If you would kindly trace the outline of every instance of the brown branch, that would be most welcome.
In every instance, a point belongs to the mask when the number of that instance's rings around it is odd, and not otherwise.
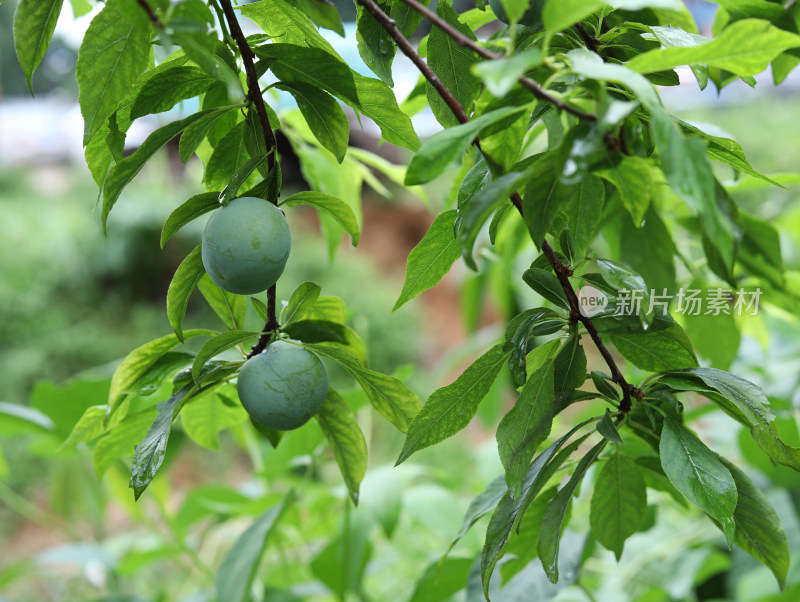
[[[607,62],[607,58],[600,54],[600,46],[597,38],[588,33],[582,23],[576,23],[575,27],[589,50],[590,50],[602,58],[604,62]]]
[[[412,62],[427,80],[436,90],[451,110],[460,123],[467,123],[469,119],[458,100],[452,94],[426,62],[417,52],[404,36],[397,26],[395,20],[389,17],[373,0],[357,0],[357,2],[373,15],[376,20],[397,44],[400,49]]]
[[[619,408],[621,412],[627,413],[631,408],[631,396],[638,398],[642,396],[637,388],[627,382],[590,318],[581,314],[577,295],[569,279],[571,272],[560,260],[546,239],[541,244],[542,250],[551,264],[569,302],[571,319],[576,320],[582,323],[610,369],[613,380],[619,384],[623,392],[623,398]],[[459,122],[464,123],[469,120],[462,107],[399,30],[393,20],[372,0],[358,0],[356,1],[372,14],[378,22],[395,41],[402,52],[415,64],[426,79],[437,91],[449,106]],[[487,59],[486,54],[493,54],[479,46],[443,21],[434,13],[414,0],[401,0],[411,7],[421,12],[448,33],[447,28],[455,33],[454,37],[460,44],[474,49]],[[523,204],[519,193],[515,191],[509,198],[522,217],[523,213]],[[474,143],[479,146],[477,138]]]
[[[157,29],[162,29],[163,25],[158,16],[152,7],[151,7],[146,0],[138,0],[138,3],[148,15],[148,17]]]
[[[254,63],[255,56],[246,39],[239,24],[232,6],[230,0],[219,0],[231,33],[241,54],[245,70],[247,83],[247,97],[254,104],[262,128],[267,156],[268,171],[274,169],[277,146],[275,136],[270,124],[265,104],[260,89]],[[279,328],[276,311],[276,285],[272,285],[267,292],[267,319],[261,336],[248,355],[248,359],[262,352],[267,346],[273,333]],[[277,199],[274,203],[277,207]]]
[[[408,6],[424,16],[461,46],[468,48],[483,58],[489,60],[496,60],[503,57],[484,48],[449,24],[427,7],[414,0],[401,0]],[[545,90],[535,81],[526,77],[519,77],[518,82],[527,89],[538,99],[548,103],[583,120],[590,121],[596,121],[598,116],[580,110],[562,101]],[[367,6],[367,2],[360,2],[363,6]]]

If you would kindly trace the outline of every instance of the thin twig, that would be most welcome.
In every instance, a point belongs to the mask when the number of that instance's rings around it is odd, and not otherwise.
[[[503,57],[484,48],[449,24],[427,7],[414,0],[401,0],[408,6],[424,16],[461,46],[468,48],[483,58],[489,60],[496,60]],[[562,101],[545,90],[535,81],[526,77],[519,77],[518,82],[527,89],[538,99],[548,103],[585,121],[596,121],[598,116],[580,110]],[[368,3],[361,3],[366,7]]]
[[[575,27],[584,42],[589,49],[596,54],[602,58],[604,62],[607,62],[607,58],[600,54],[599,48],[599,44],[597,38],[588,33],[582,23],[576,23]]]
[[[231,46],[233,50],[237,49],[238,47],[233,39],[230,34],[226,25],[225,19],[223,15],[217,2],[212,0],[209,4],[212,6],[217,16],[218,21],[223,35],[223,39]]]
[[[160,20],[154,9],[150,6],[146,0],[138,0],[138,4],[144,9],[154,26],[158,29],[162,29],[163,25]]]
[[[451,110],[460,123],[467,123],[469,119],[459,102],[420,55],[416,51],[411,44],[403,35],[397,26],[395,20],[391,18],[373,1],[356,0],[357,2],[373,15],[376,20],[397,44],[399,49],[410,59],[426,79],[436,90]]]
[[[571,318],[582,323],[610,369],[613,380],[619,384],[623,392],[623,399],[619,407],[620,412],[628,412],[631,408],[631,396],[640,397],[641,393],[632,385],[627,382],[590,318],[581,314],[577,295],[569,279],[571,272],[560,260],[546,239],[541,244],[542,250],[552,266],[569,302]],[[437,91],[449,106],[459,122],[464,123],[469,120],[462,107],[399,30],[393,20],[372,0],[357,0],[357,2],[370,12],[395,41],[402,52],[415,64],[426,79]],[[441,28],[447,33],[454,32],[456,41],[472,48],[473,41],[463,35],[415,0],[401,0],[411,7],[429,17],[438,26],[445,25]],[[509,199],[521,215],[523,215],[523,204],[519,193],[515,191]],[[481,55],[492,54],[476,45]],[[419,6],[423,10],[419,10],[415,5]]]
[[[220,4],[228,22],[229,28],[242,57],[247,80],[247,96],[255,107],[262,128],[267,156],[268,172],[274,168],[277,145],[274,133],[270,125],[267,110],[260,89],[254,63],[255,56],[247,41],[245,36],[241,29],[232,6],[230,0],[220,0]],[[269,343],[272,333],[278,329],[279,325],[276,313],[276,285],[272,285],[267,292],[267,317],[263,332],[257,343],[251,349],[248,359],[263,351]],[[273,201],[276,206],[278,201]]]

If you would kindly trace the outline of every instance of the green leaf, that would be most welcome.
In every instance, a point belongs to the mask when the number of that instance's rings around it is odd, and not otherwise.
[[[114,112],[109,119],[109,131],[105,139],[105,141],[114,160],[117,163],[123,160],[123,156],[126,134],[120,130],[117,121],[117,112]]]
[[[53,432],[55,429],[54,421],[46,414],[35,408],[14,403],[4,402],[0,402],[0,432],[5,436],[29,433],[44,433]]]
[[[340,164],[343,161],[348,148],[349,136],[349,123],[344,112],[336,100],[327,93],[313,86],[299,82],[289,83],[283,83],[275,84],[277,88],[287,91],[295,98],[297,104],[311,131],[322,146],[331,152]]]
[[[241,360],[228,361],[222,360],[212,360],[205,363],[199,373],[198,378],[199,381],[205,383],[207,389],[211,385],[215,384],[238,372],[241,367],[245,362]],[[173,385],[177,387],[194,382],[191,371],[191,366],[175,374],[173,378]]]
[[[184,340],[199,336],[212,336],[217,334],[211,330],[199,329],[194,329],[183,332],[183,339],[178,339],[177,335],[171,334],[151,341],[137,348],[127,355],[117,367],[112,377],[108,400],[108,415],[106,419],[106,423],[119,407],[125,396],[148,371],[167,353]]]
[[[526,72],[542,63],[542,54],[538,48],[532,47],[512,56],[495,60],[485,61],[475,64],[471,67],[472,73],[481,79],[491,94],[498,98],[503,98]]]
[[[207,341],[198,352],[191,369],[192,376],[196,384],[201,385],[200,374],[202,369],[209,360],[226,350],[259,336],[261,333],[252,331],[232,330],[218,335]]]
[[[686,132],[698,135],[704,139],[707,145],[707,153],[709,157],[727,164],[733,167],[737,170],[769,183],[776,186],[781,186],[781,184],[755,170],[747,160],[742,148],[740,144],[734,140],[726,137],[715,136],[708,133],[696,126],[684,121],[677,120],[680,127]]]
[[[340,15],[336,5],[332,3],[330,4],[316,0],[290,0],[291,4],[295,5],[313,20],[317,25],[332,30],[344,38],[345,34]]]
[[[800,47],[800,36],[780,29],[761,19],[743,19],[730,25],[717,37],[701,45],[685,48],[667,48],[652,50],[636,56],[626,63],[627,67],[641,73],[650,73],[689,64],[702,64],[726,70],[741,76],[755,75],[765,70],[771,61],[785,50]]]
[[[145,115],[158,113],[172,109],[178,102],[195,97],[204,92],[217,83],[216,79],[208,76],[198,68],[190,66],[180,66],[158,74],[148,80],[139,91],[131,109],[131,119],[136,119]]]
[[[764,494],[759,490],[745,473],[727,459],[719,457],[723,465],[730,471],[737,488],[737,502],[733,517],[736,527],[734,543],[770,569],[783,589],[790,562],[790,555],[787,538],[778,515]]]
[[[422,292],[436,285],[450,269],[452,265],[460,256],[460,250],[458,242],[454,234],[454,226],[458,211],[450,210],[442,213],[435,219],[422,239],[411,251],[408,256],[405,279],[401,293],[392,311],[395,311],[407,302]]]
[[[354,413],[345,401],[335,390],[329,389],[328,395],[315,417],[330,444],[353,503],[357,505],[359,497],[359,486],[366,472],[367,464],[367,447],[364,435],[359,426]]]
[[[279,204],[283,206],[309,205],[328,214],[339,223],[350,235],[352,239],[353,246],[357,246],[360,236],[360,228],[356,217],[351,207],[345,202],[333,196],[319,192],[313,191],[304,191],[292,195]]]
[[[605,81],[622,85],[628,88],[634,93],[638,100],[650,108],[662,106],[658,95],[653,86],[647,78],[623,65],[603,61],[599,55],[586,49],[579,48],[567,52],[571,71],[588,79],[600,81]]]
[[[598,423],[596,428],[598,432],[611,442],[618,443],[623,443],[615,424],[608,409],[607,409],[604,415]]]
[[[245,122],[239,122],[218,142],[206,164],[203,180],[208,190],[222,190],[226,188],[237,169],[246,163],[250,156],[245,143]]]
[[[500,575],[502,580],[505,584],[525,568],[530,563],[537,558],[537,545],[542,523],[542,519],[548,505],[557,491],[557,487],[553,486],[538,494],[531,504],[517,522],[516,533],[510,536],[504,551],[506,559],[500,568]],[[549,592],[557,586],[548,589],[548,593],[543,595],[545,599],[549,598]],[[540,581],[545,575],[541,573]],[[567,583],[561,582],[566,587]],[[570,520],[568,515],[566,521]]]
[[[198,287],[201,293],[209,305],[222,320],[229,329],[242,329],[247,305],[245,296],[231,293],[222,289],[213,282],[210,277],[206,273],[198,282]]]
[[[753,426],[765,425],[771,422],[774,418],[770,410],[769,401],[761,389],[754,384],[742,378],[724,371],[712,368],[699,367],[669,373],[680,376],[685,375],[692,375],[697,377],[710,388],[718,392],[734,406],[737,415],[741,416],[746,424]]]
[[[409,602],[437,602],[450,599],[465,587],[471,568],[474,563],[473,558],[445,558],[439,561],[435,561],[430,564],[416,583],[414,590]]]
[[[391,68],[397,47],[388,33],[367,9],[358,3],[357,8],[357,26],[356,35],[358,52],[365,64],[382,80],[389,86],[394,86]],[[377,2],[378,7],[385,13],[391,12],[387,2]]]
[[[489,391],[508,355],[501,344],[493,347],[470,366],[451,384],[436,390],[430,397],[409,426],[405,442],[396,464],[400,464],[415,452],[435,444],[455,434],[467,426],[475,414],[479,404]]]
[[[523,198],[524,219],[536,248],[540,248],[547,232],[550,228],[559,211],[560,207],[569,193],[569,188],[561,184],[553,168],[553,161],[539,161],[533,177],[527,184]]]
[[[366,364],[367,358],[366,346],[356,332],[349,327],[335,322],[320,320],[296,320],[290,324],[282,326],[282,330],[293,339],[309,343],[327,343],[345,350],[354,356],[362,366]]]
[[[472,254],[475,241],[482,226],[501,203],[506,202],[509,196],[527,181],[531,174],[514,172],[506,174],[490,182],[484,187],[478,188],[472,196],[459,205],[460,230],[459,235],[462,257],[466,264],[473,269],[478,270]]]
[[[394,20],[404,37],[409,38],[418,28],[424,16],[401,0],[392,0],[389,14],[390,18]],[[420,3],[427,7],[430,3],[430,0],[421,0]]]
[[[284,327],[296,320],[298,316],[302,315],[312,308],[319,298],[321,291],[321,287],[313,282],[306,282],[299,285],[293,292],[286,306],[281,313],[281,322]]]
[[[182,324],[185,316],[189,298],[199,281],[206,272],[202,262],[201,253],[201,245],[197,245],[193,251],[181,262],[174,275],[168,289],[166,302],[168,319],[179,340],[183,342]]]
[[[178,370],[190,365],[194,358],[192,354],[170,351],[161,356],[136,382],[132,388],[126,392],[133,395],[148,396],[155,394],[161,387],[165,380],[173,376]]]
[[[581,21],[588,16],[602,8],[603,4],[600,0],[560,0],[556,1],[550,0],[545,4],[542,14],[542,19],[548,34],[552,35]]]
[[[246,531],[241,534],[223,560],[217,573],[215,585],[217,599],[221,602],[247,602],[250,598],[250,590],[257,573],[258,568],[268,540],[286,510],[293,502],[296,497],[292,489],[285,497],[280,504],[271,508],[256,518]]]
[[[620,242],[620,257],[636,271],[641,274],[647,274],[646,283],[649,289],[653,291],[658,295],[663,294],[664,288],[668,291],[674,291],[676,287],[675,265],[674,258],[676,251],[672,235],[652,204],[645,215],[643,226],[638,227],[629,219],[621,219]]]
[[[619,402],[620,397],[619,393],[612,384],[608,376],[599,372],[593,371],[591,373],[591,378],[595,387],[600,394],[605,397]]]
[[[517,316],[509,323],[506,333],[506,339],[512,344],[512,350],[508,361],[514,387],[523,386],[527,379],[529,346],[531,337],[537,325],[545,319],[553,316],[554,312],[543,308],[529,309]],[[551,341],[537,348],[534,352],[542,352],[542,364],[557,352],[558,341]],[[534,370],[538,366],[532,361],[531,366]]]
[[[220,207],[219,198],[219,192],[209,192],[196,195],[185,202],[171,213],[166,220],[162,229],[160,245],[162,249],[167,241],[185,225],[200,216],[216,209]]]
[[[310,18],[301,10],[284,0],[262,0],[262,1],[237,7],[243,15],[255,22],[275,42],[279,42],[322,49],[338,57],[332,46],[319,32]]]
[[[129,458],[134,452],[135,445],[145,436],[157,415],[156,409],[153,408],[126,416],[124,420],[118,424],[96,443],[93,454],[95,473],[99,481],[108,469],[122,457]]]
[[[114,0],[106,3],[103,9],[92,20],[83,38],[77,61],[76,74],[79,90],[79,103],[84,122],[83,142],[85,146],[95,132],[104,126],[110,116],[115,112],[147,67],[149,62],[151,29],[145,30],[137,28],[120,10],[121,0]]]
[[[556,218],[565,221],[564,227],[572,234],[576,259],[582,259],[595,236],[601,221],[603,207],[605,200],[605,189],[600,178],[591,175],[581,179],[578,184],[570,188],[569,192],[559,203],[558,210],[560,214]]]
[[[179,156],[182,162],[186,163],[197,150],[205,138],[209,136],[209,141],[213,143],[218,142],[213,138],[213,134],[219,126],[224,127],[232,117],[233,121],[224,131],[228,131],[235,123],[236,119],[237,106],[231,107],[219,107],[219,110],[209,112],[205,116],[186,127],[180,138],[179,145]],[[209,95],[208,93],[205,96],[206,100]]]
[[[567,509],[573,494],[588,469],[597,458],[607,443],[607,439],[603,439],[590,450],[579,462],[569,480],[552,499],[545,512],[543,518],[537,546],[538,554],[549,580],[553,583],[557,583],[559,575],[557,561],[562,528]]]
[[[147,160],[161,147],[191,124],[203,118],[210,113],[223,111],[223,109],[213,109],[197,113],[179,121],[171,123],[153,132],[135,152],[115,166],[108,175],[103,190],[102,224],[105,229],[109,213],[118,199],[123,189],[138,173],[142,168]]]
[[[508,491],[505,481],[505,475],[501,474],[490,482],[484,491],[477,495],[470,503],[465,514],[460,530],[454,538],[449,547],[448,553],[455,545],[469,530],[478,520],[493,510]]]
[[[262,321],[266,321],[268,314],[268,309],[265,303],[259,299],[255,297],[250,297],[250,301],[251,301],[255,310]]]
[[[729,470],[720,462],[719,458],[688,429],[671,418],[664,417],[660,448],[661,463],[665,473],[673,485],[691,501],[721,524],[729,542],[733,540],[735,526],[733,516],[737,503],[737,491],[735,482]]]
[[[554,360],[554,391],[557,392],[574,390],[582,385],[586,378],[586,355],[580,343],[580,336],[576,327],[572,327],[570,335],[566,342]]]
[[[419,141],[408,116],[400,110],[393,92],[386,84],[379,80],[365,77],[353,71],[341,60],[323,50],[286,44],[274,43],[260,46],[254,50],[261,59],[275,59],[270,68],[281,81],[300,82],[320,88],[336,96],[377,123],[386,141],[413,150],[419,148]]]
[[[590,521],[592,533],[603,546],[614,552],[618,561],[621,556],[625,540],[640,529],[647,513],[647,499],[645,482],[637,465],[631,458],[621,453],[616,453],[607,460],[597,476],[591,500]]]
[[[237,197],[238,192],[242,185],[258,170],[260,171],[262,167],[267,161],[267,155],[261,155],[259,156],[251,157],[237,168],[224,188],[220,196],[220,200],[221,204],[226,205],[230,201]],[[268,201],[276,196],[269,189],[274,181],[269,178],[274,178],[279,168],[276,164],[265,181],[265,185],[267,189],[266,196]],[[245,195],[250,195],[249,190]]]
[[[238,401],[234,401],[222,395],[209,395],[200,396],[184,406],[180,413],[182,427],[188,437],[198,444],[209,449],[220,450],[219,432],[241,423],[248,418],[247,413]]]
[[[700,216],[703,229],[721,255],[728,270],[732,270],[734,259],[734,234],[731,222],[722,212],[717,202],[714,174],[706,157],[706,145],[698,138],[685,138],[677,129],[664,110],[655,110],[652,115],[651,130],[657,146],[662,167],[672,189],[692,207]]]
[[[194,385],[187,385],[176,392],[168,399],[157,405],[158,415],[140,444],[136,446],[131,468],[131,474],[130,485],[134,490],[135,499],[138,500],[141,495],[155,476],[164,459],[173,421],[179,412],[182,405],[188,397],[195,393]]]
[[[33,94],[32,79],[33,74],[40,64],[46,53],[62,8],[63,0],[20,0],[14,15],[14,25],[13,34],[15,50],[20,64],[25,74],[29,91]]]
[[[683,329],[677,323],[666,328],[638,333],[617,333],[608,335],[610,341],[624,357],[641,369],[655,372],[672,369],[691,368],[698,365],[690,340]]]
[[[616,160],[609,161],[603,169],[595,170],[595,174],[611,183],[617,190],[623,205],[627,209],[636,225],[640,225],[649,207],[652,194],[653,182],[649,164],[647,160],[637,156],[626,155]]]
[[[428,37],[427,62],[442,83],[451,93],[469,115],[472,102],[481,90],[481,82],[471,73],[471,67],[479,61],[473,51],[461,45],[439,28],[435,26]],[[427,98],[436,119],[445,127],[456,125],[458,121],[449,107],[432,85],[428,83],[426,87]],[[474,41],[478,40],[470,27],[460,21],[458,13],[446,2],[440,2],[437,6],[436,12],[445,21],[463,35]]]
[[[485,129],[503,119],[520,114],[524,109],[520,107],[503,107],[480,116],[466,123],[454,126],[439,132],[424,142],[412,159],[407,170],[405,180],[406,185],[422,184],[430,181],[442,173],[453,162],[460,159],[474,139]]]
[[[684,326],[699,356],[709,361],[712,366],[719,369],[726,370],[730,368],[731,364],[737,356],[741,340],[741,335],[734,316],[726,314],[714,315],[694,315],[686,313],[683,317]]]
[[[306,344],[305,347],[317,354],[335,361],[354,377],[375,409],[402,432],[406,432],[415,416],[419,413],[422,405],[417,395],[398,379],[364,368],[352,354],[346,351],[327,344]]]
[[[597,262],[605,282],[609,285],[616,291],[625,290],[641,292],[644,296],[648,294],[649,290],[643,278],[640,274],[624,264],[605,259],[602,259]]]
[[[785,286],[784,267],[781,252],[780,236],[776,227],[770,222],[740,211],[744,235],[741,242],[741,252],[737,258],[752,274],[763,277],[774,286],[781,288]]]
[[[694,369],[670,372],[666,379],[660,378],[673,390],[698,390],[704,393],[726,412],[740,422],[750,427],[751,433],[757,444],[773,461],[800,471],[800,449],[788,445],[781,440],[773,425],[774,416],[771,412],[767,398],[757,386],[737,376],[712,368],[694,368]],[[686,379],[687,375],[698,377],[707,388],[697,385],[693,379]],[[708,394],[709,389],[718,392],[722,397]]]
[[[529,468],[523,486],[522,494],[519,501],[514,501],[507,492],[502,497],[489,522],[484,545],[481,555],[481,576],[485,595],[488,596],[489,583],[494,567],[502,555],[512,529],[518,518],[524,515],[526,510],[555,472],[589,435],[584,435],[560,450],[564,443],[578,430],[592,420],[579,424],[552,444],[535,458]]]
[[[569,309],[569,304],[567,300],[566,295],[557,277],[550,271],[535,267],[527,269],[523,274],[523,279],[525,283],[544,298],[565,309]]]
[[[537,448],[546,439],[550,432],[553,416],[554,382],[554,360],[548,360],[531,374],[521,392],[514,406],[499,423],[496,434],[500,457],[506,472],[506,481],[511,497],[516,500],[520,498],[524,481],[529,464]]]
[[[315,320],[332,322],[344,325],[346,322],[347,314],[344,302],[341,298],[332,296],[320,296],[311,308],[301,309],[295,317],[295,321],[304,320]]]
[[[58,449],[63,450],[85,442],[91,441],[101,436],[105,431],[104,425],[107,407],[105,405],[89,406],[75,425],[67,438]]]

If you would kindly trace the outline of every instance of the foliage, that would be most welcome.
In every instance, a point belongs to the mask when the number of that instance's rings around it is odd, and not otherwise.
[[[165,222],[161,245],[193,220],[238,196],[257,196],[291,211],[299,204],[315,207],[332,255],[346,232],[355,246],[361,231],[360,188],[374,169],[409,186],[429,183],[457,166],[453,189],[427,234],[409,255],[406,279],[395,310],[440,281],[460,255],[467,267],[505,282],[505,332],[451,383],[433,392],[424,405],[403,379],[368,368],[366,346],[348,322],[345,304],[312,282],[300,284],[278,316],[274,286],[264,300],[228,294],[207,278],[197,248],[177,267],[166,301],[173,332],[136,347],[115,369],[104,403],[86,404],[68,416],[22,416],[28,428],[59,432],[68,447],[90,447],[99,477],[133,454],[129,484],[136,498],[157,486],[177,434],[211,448],[228,429],[248,448],[260,436],[288,459],[310,451],[300,489],[311,479],[324,436],[353,504],[368,502],[362,487],[369,447],[352,409],[359,399],[406,437],[396,464],[465,430],[497,385],[509,381],[517,401],[496,426],[497,452],[504,471],[471,504],[457,540],[482,516],[489,516],[482,552],[467,558],[444,556],[422,572],[412,599],[442,600],[466,588],[468,598],[525,599],[534,583],[546,600],[576,581],[595,541],[621,558],[627,540],[650,526],[648,499],[653,491],[667,492],[678,504],[695,505],[726,539],[766,566],[783,588],[789,569],[789,543],[775,508],[746,473],[692,430],[686,405],[701,396],[743,427],[758,458],[800,471],[800,448],[779,432],[780,419],[764,392],[748,380],[724,371],[734,358],[715,349],[718,328],[733,342],[756,312],[745,300],[752,295],[773,312],[797,313],[796,273],[784,266],[778,229],[735,200],[738,187],[781,184],[752,167],[738,143],[711,128],[676,119],[662,105],[657,87],[677,85],[679,67],[688,66],[701,87],[747,82],[770,65],[777,84],[798,64],[797,5],[731,0],[720,3],[711,40],[700,35],[682,2],[637,0],[532,2],[509,0],[460,12],[443,0],[432,10],[414,0],[358,0],[358,51],[378,79],[361,75],[339,56],[317,27],[341,32],[342,24],[332,6],[302,1],[264,0],[238,8],[265,32],[245,37],[231,2],[109,0],[93,18],[78,56],[77,71],[87,164],[101,192],[103,228],[131,181],[159,149],[178,136],[181,160],[200,157],[207,193],[188,199]],[[243,362],[226,352],[257,336],[249,358],[286,334],[354,380],[361,392],[332,388],[314,426],[301,429],[315,445],[291,445],[299,439],[249,424],[238,407],[234,383]],[[260,560],[302,496],[294,485],[251,501],[225,490],[220,504],[247,507],[212,513],[257,516],[222,561],[215,583],[218,600],[245,600],[258,581]],[[326,546],[309,564],[314,577],[336,596],[361,595],[372,544],[369,520],[346,504],[342,539]],[[62,2],[21,0],[15,17],[16,51],[28,79],[41,61]],[[407,169],[386,165],[369,153],[349,148],[346,112],[374,120],[384,140],[412,153]],[[200,108],[159,127],[130,155],[124,156],[126,132],[138,117],[163,113],[194,97]],[[284,195],[275,130],[289,140],[312,190]],[[187,303],[197,287],[228,330],[183,329]],[[402,105],[394,97],[392,63],[399,49],[421,70],[421,81]],[[408,111],[426,104],[443,129],[420,143]],[[586,542],[567,528],[578,495],[590,496]],[[708,311],[686,313],[687,290],[708,291]],[[279,114],[270,105],[280,90],[296,99],[298,110]],[[577,285],[603,296],[598,311],[589,312]],[[425,16],[434,26],[415,48],[408,41]],[[376,521],[390,537],[397,520],[381,507]],[[494,9],[502,22],[481,42],[474,31],[494,20]],[[243,330],[247,311],[266,322],[260,331]],[[166,518],[186,554],[179,515]],[[204,336],[200,350],[179,345]]]

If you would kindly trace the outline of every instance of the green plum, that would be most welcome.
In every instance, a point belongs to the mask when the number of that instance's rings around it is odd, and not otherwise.
[[[255,294],[272,286],[282,274],[290,252],[291,238],[289,227],[282,211],[266,200],[253,197],[241,197],[233,200],[213,213],[206,226],[203,234],[201,252],[203,265],[211,278],[220,288],[235,294]]]
[[[241,403],[254,421],[266,427],[283,431],[295,429],[303,425],[315,415],[327,396],[329,381],[327,371],[319,357],[299,345],[279,340],[271,344],[261,353],[248,360],[241,369],[238,378],[237,389]]]

